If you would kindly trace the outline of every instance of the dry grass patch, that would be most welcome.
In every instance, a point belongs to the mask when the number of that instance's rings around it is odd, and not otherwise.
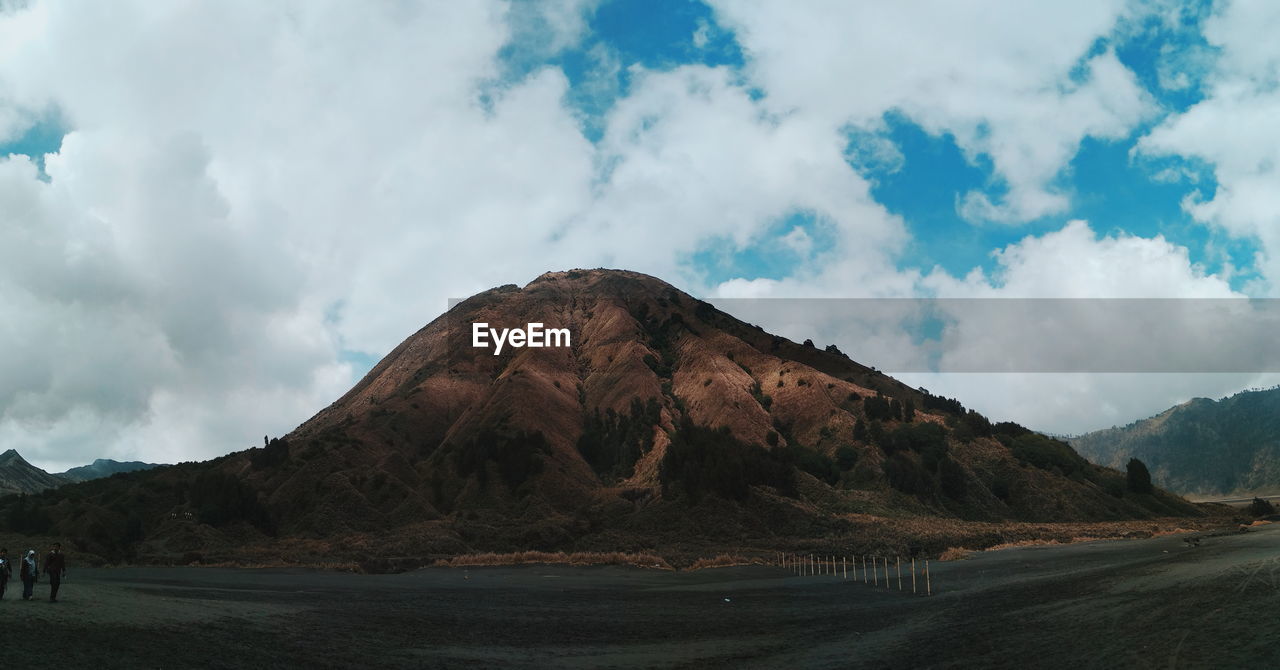
[[[1188,533],[1197,532],[1196,529],[1177,527],[1178,528],[1164,529],[1151,532],[1151,537],[1160,537],[1164,536]]]
[[[360,573],[365,572],[357,562],[307,562],[285,561],[260,561],[222,560],[213,562],[201,562],[191,563],[186,567],[215,568],[264,569],[297,568],[302,567],[315,570]]]
[[[713,568],[737,566],[752,565],[770,565],[772,564],[761,558],[755,557],[746,557],[737,555],[721,554],[711,558],[700,558],[693,562],[687,569],[690,570],[697,570],[707,568]]]
[[[973,550],[961,547],[950,547],[941,553],[938,559],[940,561],[953,561],[966,559],[975,551]]]
[[[446,567],[501,566],[541,564],[578,565],[629,565],[640,567],[673,570],[672,566],[663,558],[654,554],[615,552],[576,552],[572,553],[558,552],[525,551],[508,553],[482,553],[462,555],[436,561],[434,565]]]

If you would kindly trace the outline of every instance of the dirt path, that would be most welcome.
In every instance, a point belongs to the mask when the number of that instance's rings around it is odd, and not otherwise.
[[[828,576],[795,577],[775,568],[735,568],[679,573],[622,568],[542,567],[426,570],[402,575],[363,576],[305,571],[161,568],[72,571],[59,603],[17,601],[12,587],[0,605],[0,656],[8,661],[56,662],[66,667],[434,667],[1037,667],[1106,668],[1275,667],[1280,655],[1268,630],[1280,611],[1280,524],[1237,535],[1206,538],[1198,548],[1188,548],[1180,537],[1010,549],[932,566],[936,596],[914,597]]]

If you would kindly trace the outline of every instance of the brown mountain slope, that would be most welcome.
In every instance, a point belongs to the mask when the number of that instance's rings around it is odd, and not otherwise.
[[[995,426],[951,401],[917,391],[833,351],[791,342],[733,318],[655,278],[633,272],[595,270],[547,273],[524,287],[502,286],[465,300],[398,345],[349,392],[280,441],[201,464],[189,464],[69,487],[32,503],[49,516],[48,531],[84,538],[85,547],[107,554],[138,552],[158,560],[192,552],[218,556],[244,555],[245,547],[313,542],[339,556],[422,556],[481,550],[660,550],[706,547],[773,547],[787,542],[844,536],[869,515],[894,518],[1049,521],[1094,521],[1199,514],[1199,510],[1168,494],[1140,495],[1125,492],[1121,473],[1090,465],[1061,443],[1008,424]],[[477,349],[470,342],[475,322],[508,329],[534,322],[571,332],[572,347]]]
[[[10,449],[0,455],[0,495],[19,493],[36,493],[46,489],[55,488],[66,484],[68,480],[49,473],[28,463],[16,450]]]

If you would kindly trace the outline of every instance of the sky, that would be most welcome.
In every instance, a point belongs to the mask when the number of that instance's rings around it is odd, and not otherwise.
[[[748,2],[744,0],[563,0],[551,2],[59,2],[0,0],[0,444],[53,471],[104,457],[169,462],[210,458],[286,432],[338,397],[395,345],[445,310],[448,299],[574,267],[623,267],[652,274],[704,298],[1280,298],[1280,4],[1263,0],[1204,2]],[[913,373],[901,377],[991,415],[1061,435],[1130,422],[1196,396],[1215,397],[1277,381],[1264,374]],[[813,325],[853,358],[874,366],[875,350],[851,331]],[[799,340],[807,327],[762,316],[761,325]],[[1066,329],[1042,336],[1046,347],[1068,346],[1077,335]],[[985,346],[979,328],[965,346]]]

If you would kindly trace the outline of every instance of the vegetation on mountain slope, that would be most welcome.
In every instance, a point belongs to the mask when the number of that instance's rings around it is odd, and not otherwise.
[[[1125,426],[1096,431],[1069,439],[1072,446],[1095,463],[1117,468],[1124,467],[1131,458],[1138,458],[1149,470],[1155,485],[1183,494],[1219,496],[1265,494],[1280,492],[1280,388],[1244,392],[1216,401],[1199,397],[1154,416]]]
[[[80,550],[110,558],[147,561],[232,560],[298,546],[322,546],[337,557],[385,561],[489,551],[561,551],[690,552],[697,548],[764,548],[836,538],[872,545],[879,539],[856,535],[865,518],[931,523],[1094,522],[1200,515],[1203,511],[1156,488],[1147,493],[1127,487],[1125,473],[1089,464],[1066,444],[1011,423],[994,424],[956,401],[905,386],[836,350],[791,342],[736,319],[653,278],[626,271],[550,272],[524,288],[500,287],[462,302],[398,346],[347,394],[285,437],[211,461],[126,473],[31,496],[0,499],[0,521],[11,531],[61,536]],[[477,350],[470,346],[470,323],[483,321],[500,328],[536,322],[572,330],[572,348]]]

